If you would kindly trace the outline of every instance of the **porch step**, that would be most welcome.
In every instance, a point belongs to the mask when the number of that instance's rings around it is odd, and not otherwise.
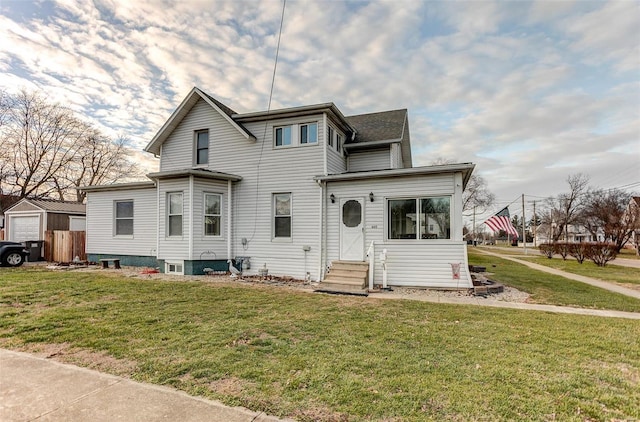
[[[347,290],[352,290],[356,289],[361,291],[366,288],[368,277],[368,263],[364,262],[344,261],[334,261],[330,270],[321,284],[320,288],[326,288],[339,289],[343,288]]]
[[[320,293],[337,294],[341,294],[363,296],[368,296],[368,292],[358,285],[349,285],[340,283],[336,283],[323,281],[313,291]]]

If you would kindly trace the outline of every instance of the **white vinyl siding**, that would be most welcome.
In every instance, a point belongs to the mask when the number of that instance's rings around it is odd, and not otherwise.
[[[86,252],[92,254],[115,255],[156,256],[157,234],[157,190],[153,187],[140,189],[88,192],[87,197],[86,232]],[[131,200],[133,201],[133,236],[122,237],[114,235],[115,231],[114,222],[114,201]]]
[[[348,171],[352,172],[361,171],[379,170],[391,168],[391,163],[390,148],[386,147],[381,149],[351,152],[348,158]]]
[[[180,260],[189,259],[189,251],[190,253],[189,225],[192,224],[191,215],[191,199],[189,193],[189,178],[178,178],[180,179],[159,180],[159,187],[158,198],[160,203],[158,210],[160,217],[158,232],[158,259],[171,260]],[[169,198],[169,193],[182,193],[182,222],[183,234],[180,236],[169,236],[168,227],[168,218],[169,212],[167,202]]]
[[[332,203],[328,197],[325,205],[327,209],[327,264],[340,258],[340,200],[349,199],[364,198],[365,213],[366,217],[364,232],[365,249],[375,240],[375,256],[374,279],[380,285],[382,278],[382,267],[378,257],[382,249],[387,249],[388,279],[390,285],[454,288],[470,287],[470,280],[467,267],[466,246],[462,239],[461,196],[461,187],[456,187],[457,183],[461,184],[461,175],[440,175],[420,176],[336,182],[329,182],[327,186],[328,195],[332,193],[336,196],[336,203]],[[451,239],[431,239],[427,241],[387,240],[387,200],[396,198],[400,196],[410,198],[447,196],[451,198]],[[461,267],[460,280],[452,280],[451,263],[462,263]],[[374,192],[374,202],[367,199],[370,192]]]

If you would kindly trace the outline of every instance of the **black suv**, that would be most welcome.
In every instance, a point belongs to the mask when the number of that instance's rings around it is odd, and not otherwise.
[[[25,262],[26,258],[29,254],[29,251],[25,248],[23,244],[17,242],[7,241],[0,241],[0,265],[7,266],[16,267],[21,266]]]

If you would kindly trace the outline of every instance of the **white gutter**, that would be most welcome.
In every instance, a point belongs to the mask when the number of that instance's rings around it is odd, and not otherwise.
[[[324,166],[323,173],[324,175],[328,175],[328,165],[327,161],[328,157],[327,146],[328,148],[327,118],[327,114],[323,112],[323,127],[324,139],[323,154]]]
[[[232,181],[228,179],[227,184],[227,191],[228,189],[227,196],[227,259],[231,259],[232,253],[232,242],[231,244],[232,236],[231,232],[232,228]]]
[[[159,255],[160,233],[160,183],[158,180],[158,183],[156,187],[157,193],[157,205],[156,209],[157,213],[156,217],[156,231],[155,229],[156,235],[156,259],[158,259]]]
[[[324,248],[323,239],[324,229],[325,207],[325,195],[326,197],[325,188],[326,184],[318,181],[318,184],[320,188],[320,201],[319,236],[319,245],[320,249],[319,253],[318,272],[318,283],[323,279],[323,260]]]

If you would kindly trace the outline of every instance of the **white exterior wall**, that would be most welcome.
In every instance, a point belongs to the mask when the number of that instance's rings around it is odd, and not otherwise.
[[[222,116],[201,99],[178,126],[162,146],[161,171],[188,169],[193,166],[193,131],[209,128],[209,169],[241,176],[241,181],[232,183],[232,210],[231,257],[246,256],[251,258],[251,273],[256,273],[265,263],[271,274],[287,275],[305,278],[304,260],[306,255],[307,269],[312,279],[318,279],[321,189],[312,177],[324,174],[324,126],[322,114],[267,122],[245,123],[245,127],[257,137],[257,141],[248,140]],[[201,252],[214,251],[217,259],[227,259],[227,182],[193,181],[193,207],[190,211],[189,182],[186,176],[181,179],[159,181],[160,195],[159,259],[172,260],[200,259]],[[206,186],[216,186],[211,192],[223,194],[223,240],[202,239],[202,193]],[[274,126],[318,123],[318,143],[276,148],[273,142]],[[292,239],[272,239],[273,222],[272,193],[292,193]],[[165,237],[166,223],[165,195],[170,191],[184,191],[183,235],[181,239],[169,239]],[[298,142],[297,126],[292,126],[292,136],[294,143]],[[192,222],[193,243],[188,241],[189,226]],[[305,253],[302,246],[310,246],[311,250]],[[202,259],[212,259],[211,255],[202,255]],[[243,247],[242,238],[249,242]]]
[[[399,143],[395,143],[391,145],[391,164],[392,168],[396,169],[397,168],[404,168],[404,167],[401,150],[401,146]]]
[[[154,187],[140,189],[105,191],[87,192],[86,219],[86,252],[92,254],[107,254],[141,256],[156,256],[157,234],[156,226],[157,214],[156,191]],[[133,200],[134,208],[134,224],[133,237],[115,236],[114,219],[114,201]]]
[[[388,169],[392,168],[391,163],[390,147],[385,147],[384,149],[380,149],[354,152],[350,153],[348,160],[348,168],[350,172],[375,170]]]
[[[376,284],[382,284],[382,267],[380,261],[380,253],[387,248],[388,284],[399,286],[418,286],[442,288],[456,288],[471,287],[465,243],[462,239],[462,217],[461,213],[462,175],[457,174],[403,177],[354,181],[328,182],[327,195],[334,194],[336,198],[336,203],[327,200],[327,265],[340,257],[340,199],[364,198],[364,244],[365,252],[371,242],[375,241],[375,261],[374,280]],[[451,195],[451,239],[425,240],[386,240],[387,226],[387,199],[439,196]],[[461,263],[460,280],[453,280],[450,263]],[[374,192],[374,202],[370,202],[368,196],[369,192]]]
[[[228,198],[226,181],[198,179],[194,179],[193,202],[193,212],[192,216],[193,226],[193,248],[192,259],[197,260],[230,259],[227,256],[227,221],[229,217],[227,214],[227,204]],[[205,236],[204,231],[204,197],[205,193],[217,194],[221,196],[221,229],[220,236]]]
[[[163,180],[158,181],[159,195],[158,218],[158,259],[163,259],[169,261],[189,260],[192,253],[192,246],[189,239],[192,209],[189,183],[189,178],[181,178],[177,179]],[[182,236],[168,236],[168,214],[167,205],[168,193],[178,192],[183,194],[183,199]]]

